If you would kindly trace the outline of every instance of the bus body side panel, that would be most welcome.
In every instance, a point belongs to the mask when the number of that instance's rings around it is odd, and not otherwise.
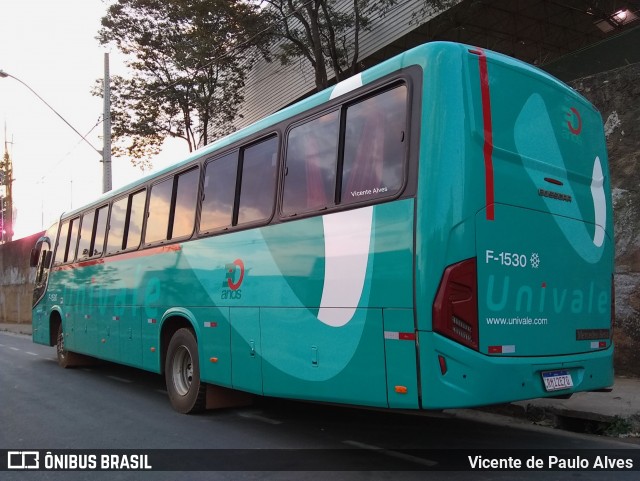
[[[50,323],[49,321],[51,309],[48,299],[48,294],[45,294],[45,297],[35,307],[32,312],[32,339],[34,343],[46,345],[51,345],[51,340]]]
[[[184,254],[213,303],[230,308],[233,376],[232,387],[277,396],[379,406],[388,406],[386,365],[398,363],[393,372],[399,372],[407,358],[385,357],[383,310],[388,307],[411,312],[414,200],[408,199],[323,216],[304,219],[183,244]],[[414,342],[399,341],[408,344],[414,353],[408,370],[416,370]],[[414,379],[411,393],[406,395],[418,399]],[[253,312],[250,324],[245,315],[249,311]]]
[[[53,268],[47,299],[57,299],[69,350],[157,372],[161,370],[160,330],[167,317],[182,317],[192,326],[198,339],[202,381],[254,392],[288,397],[380,406],[387,406],[387,365],[391,372],[390,385],[409,385],[411,390],[399,403],[417,404],[418,394],[415,380],[409,384],[406,373],[416,371],[415,355],[407,356],[407,350],[415,352],[415,342],[401,341],[405,346],[397,356],[395,346],[385,358],[384,308],[405,312],[400,317],[389,310],[387,322],[391,329],[401,328],[412,333],[413,237],[414,199],[405,199],[328,215],[129,253],[124,255]]]
[[[461,45],[438,45],[424,85],[425,122],[437,131],[423,136],[418,195],[416,289],[423,408],[480,405],[605,387],[613,383],[611,330],[611,286],[613,270],[613,231],[607,159],[601,118],[591,105],[565,85],[538,70],[500,55]],[[445,268],[468,259],[475,261],[477,312],[470,324],[454,317],[450,322],[464,327],[462,336],[433,330],[432,310]],[[542,372],[572,378],[572,385],[546,391]],[[431,120],[440,113],[439,126]],[[445,147],[435,145],[440,138]]]

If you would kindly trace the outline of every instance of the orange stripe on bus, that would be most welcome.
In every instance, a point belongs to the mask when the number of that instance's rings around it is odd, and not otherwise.
[[[118,254],[111,256],[84,261],[58,266],[52,268],[53,271],[59,271],[70,270],[92,266],[105,263],[118,261],[161,254],[171,252],[181,251],[181,244],[173,244],[171,245],[161,246]]]

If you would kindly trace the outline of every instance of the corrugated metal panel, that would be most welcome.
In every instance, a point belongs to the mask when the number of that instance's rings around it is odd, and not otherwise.
[[[285,67],[276,60],[269,63],[262,59],[257,60],[248,76],[244,91],[245,99],[235,123],[237,129],[246,126],[280,109],[313,91],[315,87],[314,73],[308,61],[302,58]],[[370,30],[360,34],[360,59],[365,59],[408,33],[435,16],[437,12],[429,12],[417,22],[413,15],[423,4],[423,0],[401,0],[383,17],[372,18]],[[343,11],[351,8],[352,0],[339,0],[341,4],[338,8]],[[273,47],[276,52],[277,44]]]

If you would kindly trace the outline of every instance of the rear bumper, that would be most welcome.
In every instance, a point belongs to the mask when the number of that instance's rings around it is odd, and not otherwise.
[[[427,409],[436,409],[470,407],[543,397],[548,397],[575,392],[593,390],[610,386],[614,383],[613,368],[613,345],[606,349],[585,353],[557,356],[531,357],[501,357],[485,355],[467,348],[436,333],[422,331],[418,333],[422,408]],[[545,392],[541,371],[566,370],[571,374],[574,386],[572,389],[552,392]],[[438,358],[439,354],[446,359],[447,372],[442,375]]]

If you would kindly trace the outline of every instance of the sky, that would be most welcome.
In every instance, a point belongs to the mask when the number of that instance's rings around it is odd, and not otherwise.
[[[109,2],[104,0],[3,0],[0,4],[0,69],[26,83],[70,124],[83,135],[90,131],[87,140],[96,150],[87,144],[31,91],[13,78],[0,78],[0,116],[3,153],[5,144],[12,158],[14,173],[13,193],[16,216],[14,223],[14,240],[46,229],[61,213],[89,202],[102,194],[102,162],[97,150],[102,150],[102,122],[103,102],[102,97],[93,97],[90,92],[96,80],[104,77],[104,54],[109,53],[111,75],[126,75],[125,59],[117,50],[100,45],[96,37]],[[187,142],[170,139],[153,162],[153,168],[143,173],[126,158],[112,158],[112,185],[115,189],[151,172],[165,167],[188,156]]]

